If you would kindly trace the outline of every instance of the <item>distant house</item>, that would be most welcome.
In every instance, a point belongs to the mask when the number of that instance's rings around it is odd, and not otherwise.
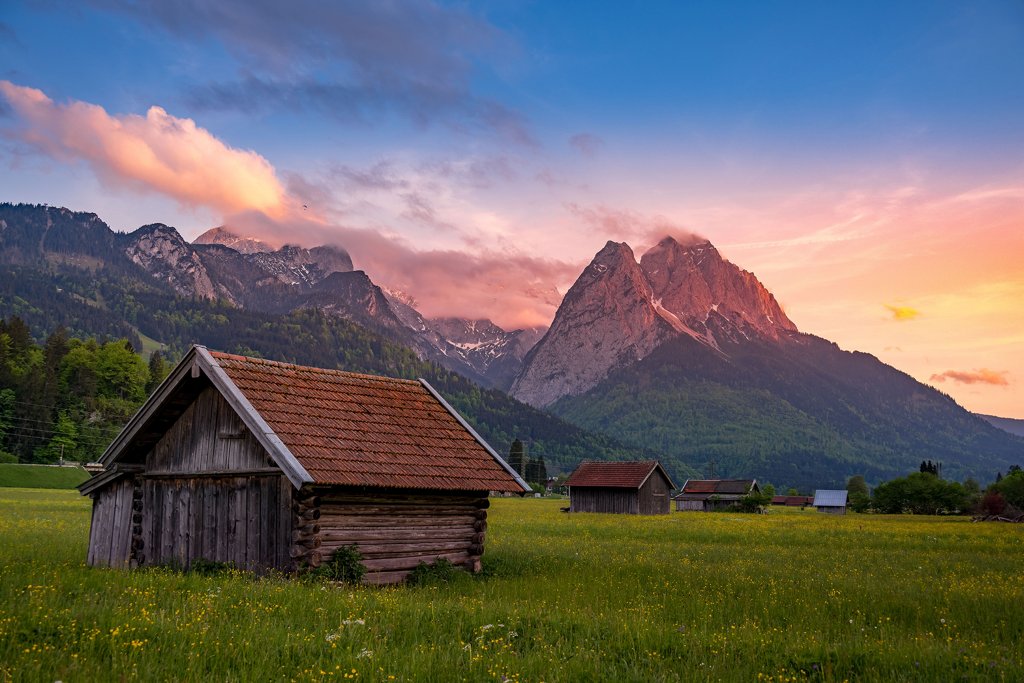
[[[570,501],[569,512],[594,512],[640,514],[667,514],[671,512],[670,501],[670,492],[675,486],[665,469],[658,461],[610,462],[585,461],[570,475],[565,484],[569,491]]]
[[[793,496],[789,495],[777,495],[772,498],[771,504],[792,507],[805,507],[811,505],[813,501],[813,496],[803,496],[797,495]]]
[[[761,493],[755,480],[740,479],[718,480],[698,480],[690,479],[685,483],[682,490],[675,498],[677,511],[697,511],[706,512],[726,509],[751,493]]]
[[[481,570],[489,491],[523,493],[531,489],[425,381],[411,381],[307,367],[208,351],[194,346],[115,439],[101,458],[104,470],[78,488],[93,501],[87,564],[120,567],[170,565],[186,568],[198,560],[234,563],[238,568],[261,572],[315,567],[341,546],[357,545],[367,569],[366,583],[400,582],[417,564],[443,558],[472,572]]]
[[[818,512],[823,512],[831,514],[844,515],[846,512],[848,491],[844,490],[816,490],[813,503],[813,506],[817,508]]]

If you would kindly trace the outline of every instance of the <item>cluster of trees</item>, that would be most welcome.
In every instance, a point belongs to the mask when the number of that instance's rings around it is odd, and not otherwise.
[[[516,438],[510,447],[508,464],[520,474],[529,485],[545,487],[548,478],[546,465],[543,456],[535,458],[527,457],[525,446],[521,440]]]
[[[0,461],[51,463],[62,460],[91,461],[98,457],[127,420],[139,407],[147,395],[165,376],[167,368],[159,352],[153,354],[147,364],[126,339],[101,341],[94,338],[80,339],[70,337],[63,328],[58,328],[40,345],[34,341],[27,325],[18,317],[0,321]]]
[[[979,503],[979,512],[987,515],[998,516],[1011,515],[1016,517],[1024,513],[1024,472],[1019,465],[1013,465],[1005,476],[999,473],[995,482],[987,488]]]
[[[889,514],[911,513],[916,514],[962,514],[1007,515],[1020,516],[1024,510],[1024,471],[1017,465],[1012,466],[1006,476],[998,474],[995,482],[983,491],[977,481],[969,477],[962,483],[944,480],[941,475],[942,464],[923,460],[918,472],[882,483],[871,492],[862,476],[851,477],[847,482],[848,507],[855,512],[872,511]]]

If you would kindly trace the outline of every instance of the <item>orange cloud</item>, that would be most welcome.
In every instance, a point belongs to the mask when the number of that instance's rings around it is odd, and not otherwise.
[[[89,164],[107,185],[166,194],[185,205],[210,207],[227,214],[248,210],[257,210],[272,216],[284,215],[286,202],[285,192],[270,163],[257,153],[229,147],[190,119],[177,118],[155,105],[143,116],[131,114],[112,116],[99,106],[78,101],[58,105],[40,90],[0,80],[0,93],[26,126],[18,132],[20,139],[56,159],[80,159]]]
[[[889,310],[892,314],[892,319],[898,321],[907,321],[915,319],[921,315],[920,311],[914,308],[907,306],[903,306],[884,304],[885,308]]]
[[[940,374],[933,374],[929,380],[936,382],[945,382],[947,379],[956,382],[964,384],[974,384],[978,383],[1002,386],[1008,386],[1010,383],[1007,378],[1008,372],[992,370],[986,368],[982,368],[974,371],[961,371],[949,370]]]

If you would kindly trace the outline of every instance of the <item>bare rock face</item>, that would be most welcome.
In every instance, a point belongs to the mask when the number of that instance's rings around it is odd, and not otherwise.
[[[157,279],[168,283],[178,294],[212,300],[217,298],[217,291],[205,266],[196,252],[181,236],[174,228],[161,224],[151,224],[140,228],[125,237],[124,252],[130,260],[140,266]]]
[[[559,307],[550,330],[526,357],[523,367],[510,389],[514,397],[542,408],[564,396],[579,395],[594,387],[612,371],[627,366],[646,357],[666,340],[686,335],[721,354],[723,345],[755,339],[775,341],[794,336],[797,330],[773,297],[753,275],[724,260],[712,244],[704,239],[682,244],[668,236],[643,255],[638,265],[628,245],[609,242],[580,276]]]
[[[243,254],[261,253],[275,251],[272,247],[259,239],[241,236],[230,231],[224,226],[209,229],[193,240],[193,244],[219,244],[233,249]]]
[[[566,295],[549,330],[526,357],[524,367],[511,386],[510,393],[520,400],[538,407],[549,405],[562,396],[579,394],[593,387],[613,369],[640,360],[677,331],[655,307],[653,292],[628,245],[609,241],[584,271]]]
[[[474,370],[488,385],[506,389],[520,369],[525,356],[543,335],[547,328],[527,328],[507,331],[487,319],[470,320],[461,318],[439,318],[426,321],[428,327],[440,341],[438,348],[448,357]]]
[[[738,334],[746,338],[757,337],[776,340],[787,332],[794,332],[798,329],[787,317],[771,293],[750,273],[723,259],[715,247],[707,240],[684,245],[667,236],[642,256],[640,266],[653,291],[656,304],[677,318],[684,325],[713,346],[717,346],[716,334],[731,336]]]

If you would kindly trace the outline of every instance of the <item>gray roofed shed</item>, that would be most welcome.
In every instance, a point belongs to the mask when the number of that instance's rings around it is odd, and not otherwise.
[[[846,510],[848,493],[846,490],[816,490],[813,505],[820,512],[824,512],[832,514],[845,514]]]

